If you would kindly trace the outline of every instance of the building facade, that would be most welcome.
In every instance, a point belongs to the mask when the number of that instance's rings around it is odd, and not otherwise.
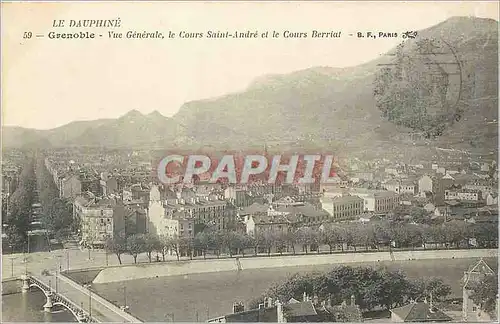
[[[80,229],[81,233],[81,245],[93,247],[96,246],[103,246],[108,238],[112,238],[114,233],[114,216],[112,204],[107,201],[97,201],[92,194],[88,194],[76,198],[73,204],[73,216],[79,221],[81,225]]]
[[[59,179],[59,183],[58,187],[60,192],[59,193],[60,198],[74,198],[82,193],[82,186],[78,176],[73,174],[65,177],[62,177]]]
[[[357,196],[343,196],[341,197],[336,197],[329,200],[323,200],[323,204],[322,208],[328,212],[332,221],[336,221],[353,220],[358,218],[363,213],[364,209],[364,200]]]

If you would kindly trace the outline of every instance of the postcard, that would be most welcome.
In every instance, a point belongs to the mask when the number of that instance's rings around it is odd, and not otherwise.
[[[498,322],[498,35],[499,5],[497,1],[418,2],[294,1],[47,1],[33,2],[1,1],[2,139],[2,321],[7,322],[425,322]]]

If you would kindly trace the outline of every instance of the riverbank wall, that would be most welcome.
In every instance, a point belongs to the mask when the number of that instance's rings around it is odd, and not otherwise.
[[[2,295],[7,295],[11,294],[20,293],[21,291],[22,286],[22,282],[20,279],[16,278],[10,278],[12,279],[8,279],[2,280]]]
[[[473,250],[431,250],[384,252],[337,253],[333,254],[312,254],[306,255],[240,258],[197,260],[143,264],[116,266],[102,269],[92,282],[98,284],[113,282],[160,277],[214,272],[235,271],[249,269],[257,269],[302,266],[321,265],[329,264],[338,265],[349,263],[367,262],[396,261],[440,259],[473,258],[494,258],[498,256],[498,249],[477,249]]]

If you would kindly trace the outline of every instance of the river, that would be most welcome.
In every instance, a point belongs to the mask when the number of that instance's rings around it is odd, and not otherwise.
[[[261,269],[213,273],[192,274],[188,275],[131,280],[126,282],[118,282],[102,284],[93,284],[93,288],[98,294],[119,306],[126,304],[132,314],[145,322],[193,321],[204,321],[208,319],[230,313],[232,309],[233,302],[241,301],[248,305],[249,301],[265,292],[273,283],[283,280],[294,273],[317,270],[321,271],[331,269],[335,265],[323,265],[319,266],[309,266]],[[431,277],[439,277],[453,289],[450,297],[461,297],[460,279],[471,264],[475,263],[478,259],[449,259],[387,262],[367,263],[350,263],[351,266],[367,265],[376,266],[385,266],[391,270],[402,269],[410,278]],[[69,313],[46,314],[41,310],[45,301],[42,292],[32,292],[25,297],[21,294],[3,296],[3,303],[4,321],[27,321],[31,322],[48,321],[75,321]],[[496,257],[485,259],[494,269],[498,269]]]
[[[94,290],[103,297],[118,305],[128,305],[133,315],[146,322],[189,321],[203,321],[232,312],[233,302],[242,301],[247,306],[250,301],[264,293],[273,283],[284,280],[292,274],[316,270],[321,271],[331,269],[334,265],[314,266],[288,267],[213,273],[207,273],[133,280],[127,281],[93,285]],[[461,278],[470,265],[475,263],[479,259],[438,259],[434,260],[402,261],[366,263],[351,263],[350,266],[386,266],[391,270],[403,270],[409,277],[414,279],[424,277],[439,277],[453,289],[450,297],[461,297]],[[486,261],[496,269],[497,258],[487,258]]]
[[[54,307],[53,312],[49,314],[42,309],[46,301],[46,297],[42,291],[35,289],[26,294],[20,293],[11,294],[2,296],[2,322],[77,322],[76,320],[70,312],[63,308]]]

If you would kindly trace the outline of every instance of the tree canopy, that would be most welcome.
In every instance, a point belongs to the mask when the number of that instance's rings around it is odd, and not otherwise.
[[[432,278],[425,280],[420,279],[414,280],[408,278],[404,272],[398,271],[390,271],[385,268],[339,266],[325,272],[298,273],[279,283],[274,284],[260,297],[252,302],[252,306],[256,306],[265,297],[277,298],[283,301],[287,301],[293,298],[301,300],[304,293],[310,296],[316,296],[319,300],[328,301],[334,305],[338,305],[354,296],[356,302],[363,310],[370,310],[380,307],[387,309],[404,305],[411,300],[422,300],[432,294],[438,300],[442,299],[449,295],[451,288],[439,278]]]

